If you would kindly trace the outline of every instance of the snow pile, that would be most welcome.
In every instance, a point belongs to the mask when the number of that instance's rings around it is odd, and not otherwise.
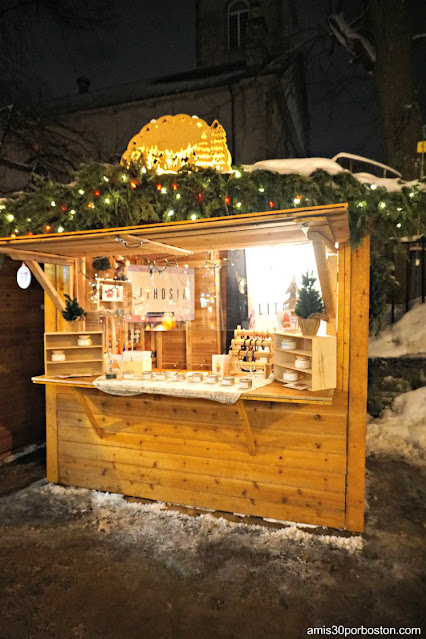
[[[397,396],[390,408],[385,409],[379,418],[371,420],[367,425],[367,432],[366,445],[368,454],[387,455],[394,457],[401,457],[411,463],[422,466],[426,465],[425,455],[426,451],[426,386],[416,390]]]
[[[12,462],[21,457],[28,455],[37,450],[46,446],[44,442],[43,444],[33,444],[29,445],[19,452],[18,453],[12,454],[7,457],[1,462],[0,461],[0,466],[4,464],[8,464]]]
[[[142,537],[149,542],[158,558],[173,556],[178,564],[195,557],[206,544],[219,543],[234,543],[239,547],[244,546],[248,548],[266,551],[274,555],[280,555],[291,546],[309,548],[329,547],[352,554],[362,550],[364,542],[360,536],[345,537],[341,536],[308,533],[295,524],[279,529],[275,529],[241,523],[235,523],[222,518],[217,518],[207,512],[195,517],[165,507],[165,503],[157,502],[152,503],[128,502],[122,495],[99,492],[94,490],[58,486],[51,483],[36,489],[55,498],[64,498],[71,502],[72,511],[91,512],[94,526],[98,532],[118,536],[129,536],[132,541]]]
[[[373,358],[378,357],[398,357],[410,354],[426,354],[426,304],[418,304],[404,315],[398,322],[386,329],[376,338],[370,338],[369,345],[369,357]]]

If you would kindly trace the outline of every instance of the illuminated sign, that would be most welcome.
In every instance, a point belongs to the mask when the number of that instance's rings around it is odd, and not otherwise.
[[[226,134],[224,129],[216,119],[210,126],[203,120],[195,116],[180,114],[173,116],[166,115],[145,125],[137,135],[132,138],[126,151],[122,156],[121,163],[126,166],[143,160],[147,168],[154,169],[159,173],[168,172],[177,172],[182,166],[212,168],[219,171],[230,172],[232,160],[226,141]]]

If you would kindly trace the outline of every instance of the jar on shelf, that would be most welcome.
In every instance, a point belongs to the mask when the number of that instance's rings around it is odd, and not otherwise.
[[[301,369],[309,369],[311,366],[311,362],[309,356],[297,355],[296,358],[295,363],[295,367]]]
[[[51,356],[51,361],[54,362],[58,362],[65,361],[66,359],[65,352],[61,350],[53,350]]]
[[[297,345],[296,346],[296,341],[291,339],[283,339],[281,342],[281,349],[284,350],[292,350],[296,349]]]
[[[299,376],[297,372],[289,369],[285,369],[283,373],[283,380],[286,382],[294,382],[298,380]]]
[[[78,336],[77,341],[78,346],[91,346],[92,344],[92,340],[90,335],[83,335],[83,334]]]

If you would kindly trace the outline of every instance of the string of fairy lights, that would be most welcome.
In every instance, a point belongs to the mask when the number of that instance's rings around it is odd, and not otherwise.
[[[345,176],[346,182],[336,182],[336,176],[314,174],[310,177],[274,174],[266,171],[247,172],[236,168],[229,174],[220,174],[212,169],[188,171],[183,173],[158,175],[145,167],[139,167],[136,175],[132,175],[133,168],[110,166],[108,175],[99,171],[100,165],[91,174],[78,176],[76,182],[69,185],[44,185],[32,193],[25,193],[13,198],[0,200],[0,234],[13,238],[43,233],[47,234],[94,228],[102,228],[117,216],[123,221],[123,226],[152,221],[172,222],[184,219],[195,222],[202,218],[220,215],[232,215],[268,209],[299,208],[333,202],[332,191],[336,192],[335,200],[348,202],[353,221],[351,228],[356,243],[369,227],[370,220],[381,218],[382,222],[387,220],[392,229],[402,229],[413,220],[417,223],[420,218],[418,209],[426,205],[426,194],[420,183],[404,186],[398,191],[390,192],[374,183],[362,185],[350,173]],[[141,213],[145,208],[145,200],[149,205],[149,219],[136,219],[139,200]],[[216,173],[218,188],[210,185]],[[30,209],[36,209],[33,215],[24,214]],[[291,194],[291,185],[300,191]],[[320,190],[327,191],[322,198]],[[43,217],[47,222],[42,225]],[[364,198],[358,196],[364,193]]]

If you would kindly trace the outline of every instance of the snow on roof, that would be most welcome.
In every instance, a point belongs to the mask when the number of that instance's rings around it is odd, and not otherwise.
[[[311,158],[296,158],[282,159],[266,160],[260,161],[252,165],[243,165],[244,169],[249,172],[257,170],[265,170],[282,174],[299,173],[303,175],[308,176],[316,170],[321,169],[333,175],[345,171],[337,162],[326,158],[316,157]]]
[[[344,172],[349,172],[333,160],[326,158],[316,157],[310,158],[291,158],[285,159],[263,160],[251,165],[243,165],[244,170],[251,172],[258,170],[264,170],[284,174],[298,173],[307,177],[311,175],[316,169],[321,169],[332,175]],[[426,184],[421,184],[416,181],[405,181],[398,178],[381,178],[369,173],[353,173],[354,177],[360,182],[364,184],[374,184],[380,187],[386,188],[388,192],[399,191],[404,187],[410,188],[415,185],[420,189],[426,189]]]

